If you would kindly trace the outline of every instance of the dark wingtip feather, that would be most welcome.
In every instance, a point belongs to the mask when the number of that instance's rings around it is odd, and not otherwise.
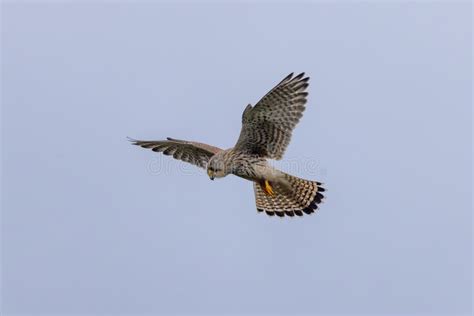
[[[166,140],[176,142],[180,142],[178,143],[186,142],[183,140],[170,137],[166,137]]]
[[[302,77],[306,74],[303,72],[302,72],[295,77],[292,79],[296,81],[302,78],[304,78]]]
[[[298,82],[307,83],[308,83],[308,82],[310,78],[311,77],[306,77],[302,79]]]
[[[128,137],[126,137],[129,142],[133,145],[139,145],[139,140],[137,140],[127,136]]]
[[[279,84],[282,84],[283,83],[291,80],[294,74],[292,71],[291,73],[286,76],[283,80],[281,80]]]

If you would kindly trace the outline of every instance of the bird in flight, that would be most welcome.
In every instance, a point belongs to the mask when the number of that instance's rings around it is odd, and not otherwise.
[[[302,73],[294,77],[292,72],[266,94],[255,106],[247,105],[242,116],[242,126],[240,135],[234,147],[227,149],[223,149],[198,142],[167,138],[167,140],[149,141],[131,139],[132,144],[171,156],[176,159],[187,162],[207,170],[207,174],[211,180],[232,174],[253,182],[257,210],[271,216],[301,216],[313,213],[324,198],[323,194],[325,190],[320,182],[302,179],[279,170],[273,167],[268,163],[267,159],[281,160],[292,136],[292,132],[302,116],[305,109],[308,93],[305,91],[309,84],[309,78]]]

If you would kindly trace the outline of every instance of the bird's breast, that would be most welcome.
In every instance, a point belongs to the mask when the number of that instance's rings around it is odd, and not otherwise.
[[[254,181],[258,180],[262,178],[262,172],[268,165],[266,161],[261,158],[257,158],[250,156],[247,157],[243,156],[244,157],[239,157],[232,162],[232,172],[233,174],[246,179]]]

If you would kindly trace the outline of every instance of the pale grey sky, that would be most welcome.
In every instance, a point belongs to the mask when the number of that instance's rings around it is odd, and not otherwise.
[[[114,315],[227,314],[471,314],[472,189],[472,87],[471,4],[467,2],[337,2],[237,3],[225,5],[214,3],[90,2],[8,2],[2,3],[2,309],[4,314]],[[125,136],[144,139],[180,138],[196,140],[230,148],[239,135],[241,114],[247,103],[254,103],[287,73],[305,71],[311,77],[308,107],[283,160],[278,165],[302,177],[326,182],[329,196],[317,214],[300,218],[272,218],[256,213],[252,184],[234,176],[211,182],[204,172],[128,144]]]

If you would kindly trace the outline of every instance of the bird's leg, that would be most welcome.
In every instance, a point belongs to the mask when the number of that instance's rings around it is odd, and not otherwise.
[[[260,185],[262,189],[265,193],[266,195],[273,196],[275,194],[273,190],[273,188],[268,180],[263,180],[265,181],[260,182]]]

